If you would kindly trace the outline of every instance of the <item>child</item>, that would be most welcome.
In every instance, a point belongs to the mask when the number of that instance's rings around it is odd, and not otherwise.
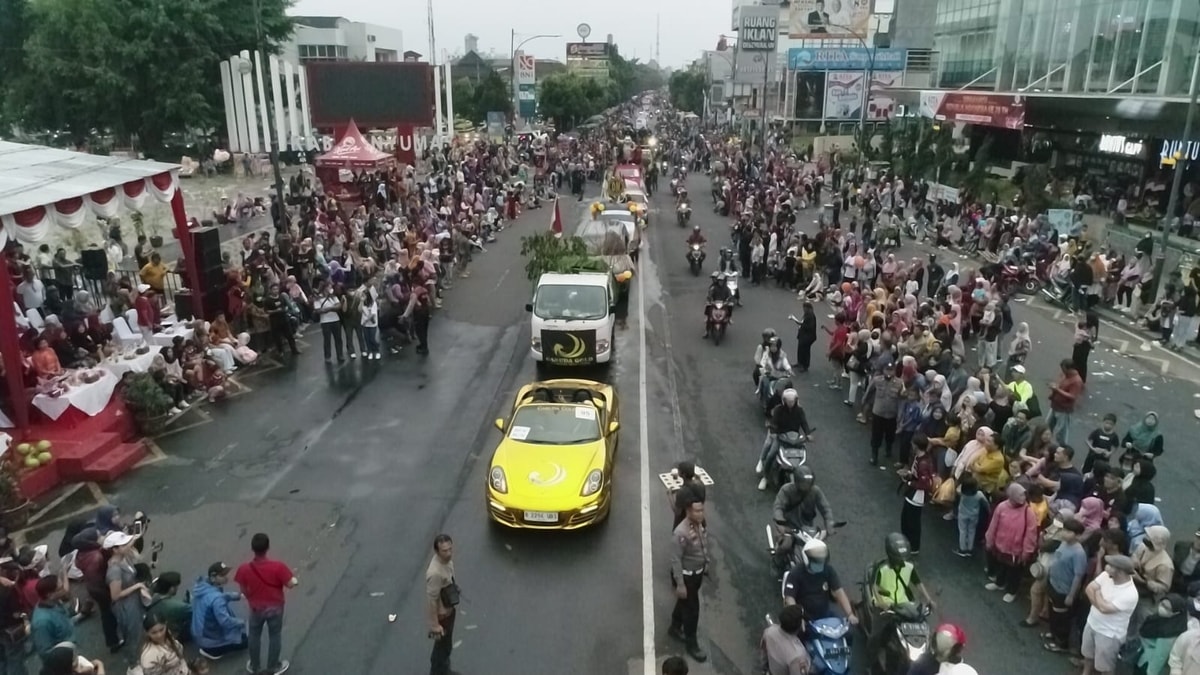
[[[1033,511],[1039,528],[1044,528],[1049,521],[1050,511],[1050,506],[1045,497],[1044,490],[1040,483],[1030,483],[1026,488],[1027,505]]]
[[[986,495],[980,492],[978,484],[974,476],[969,473],[964,473],[959,488],[959,500],[957,508],[957,520],[959,545],[954,551],[956,555],[966,558],[972,557],[980,522],[986,515],[990,508]]]
[[[1108,413],[1104,415],[1100,427],[1091,432],[1087,438],[1088,454],[1084,461],[1082,470],[1083,474],[1090,474],[1096,461],[1101,460],[1111,461],[1110,457],[1113,450],[1119,446],[1121,438],[1116,429],[1117,417],[1114,413]]]

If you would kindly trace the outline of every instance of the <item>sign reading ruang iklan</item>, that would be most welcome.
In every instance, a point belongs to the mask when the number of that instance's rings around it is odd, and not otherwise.
[[[740,14],[740,22],[738,36],[738,49],[742,52],[756,52],[775,51],[777,47],[779,8],[771,6],[742,6]]]

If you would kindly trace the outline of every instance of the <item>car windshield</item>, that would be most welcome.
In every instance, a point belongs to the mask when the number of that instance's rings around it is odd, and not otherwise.
[[[601,438],[597,409],[590,404],[572,405],[539,404],[525,406],[516,411],[509,429],[508,438],[528,443],[566,445],[592,442]]]
[[[608,304],[605,289],[599,286],[565,285],[544,285],[538,288],[534,306],[534,313],[540,318],[552,320],[594,320],[604,318],[608,313]]]

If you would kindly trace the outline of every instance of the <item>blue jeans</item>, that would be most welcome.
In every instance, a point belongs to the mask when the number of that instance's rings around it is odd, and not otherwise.
[[[266,669],[273,672],[278,669],[281,664],[280,658],[281,650],[281,635],[283,619],[283,607],[266,609],[261,611],[251,610],[248,625],[249,671],[257,673],[261,668],[261,636],[264,625],[267,629],[267,664]]]
[[[779,446],[778,436],[775,432],[768,431],[761,450],[760,460],[764,468],[764,475],[766,474],[769,463],[777,451]]]
[[[1051,410],[1046,419],[1046,423],[1052,432],[1056,442],[1060,445],[1068,445],[1069,429],[1072,419],[1072,413],[1059,412]]]
[[[960,511],[957,518],[959,545],[959,550],[967,552],[972,552],[976,541],[977,532],[979,521],[979,517],[978,513],[969,515],[965,514]]]
[[[362,326],[362,339],[365,345],[365,349],[368,354],[378,353],[380,349],[378,338],[378,327],[372,326]]]

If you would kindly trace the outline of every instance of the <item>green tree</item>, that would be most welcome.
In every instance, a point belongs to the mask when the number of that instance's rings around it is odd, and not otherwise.
[[[13,79],[6,71],[9,117],[22,120],[28,128],[66,129],[81,139],[93,130],[111,130],[121,140],[151,154],[161,149],[167,134],[197,127],[220,127],[224,118],[218,63],[241,50],[254,50],[258,45],[256,23],[260,24],[264,39],[272,49],[292,33],[292,21],[285,15],[293,0],[256,0],[259,22],[255,21],[245,0],[40,0],[27,5],[28,34],[21,46],[25,65]]]
[[[10,120],[14,122],[19,119],[15,112],[16,107],[13,85],[25,71],[25,56],[22,47],[28,37],[28,0],[0,0],[0,129],[4,128]]]
[[[666,83],[661,71],[647,64],[642,64],[636,58],[627,60],[621,56],[616,45],[610,47],[609,72],[612,81],[616,86],[616,96],[618,101],[626,101],[645,91],[661,88]]]
[[[975,195],[980,195],[989,176],[990,160],[990,153],[993,142],[993,138],[989,134],[981,143],[974,155],[973,162],[963,181],[964,186]]]
[[[484,119],[475,104],[476,87],[469,78],[463,77],[452,82],[452,90],[455,107],[455,116],[476,122],[480,122]]]
[[[668,89],[672,105],[678,109],[692,112],[698,115],[703,115],[704,108],[705,91],[707,87],[705,73],[689,70],[682,70],[672,73],[668,83]]]
[[[1046,188],[1050,185],[1052,179],[1048,168],[1043,164],[1032,164],[1022,167],[1021,193],[1026,213],[1043,214],[1051,205],[1051,200]]]
[[[544,117],[554,119],[559,130],[570,130],[590,117],[599,113],[616,102],[616,88],[610,83],[604,83],[592,78],[585,78],[573,73],[565,73],[551,76],[542,83],[539,98],[540,111]]]
[[[474,105],[479,117],[471,119],[480,122],[484,121],[488,112],[509,112],[512,107],[512,94],[507,81],[496,72],[491,70],[474,89]]]

